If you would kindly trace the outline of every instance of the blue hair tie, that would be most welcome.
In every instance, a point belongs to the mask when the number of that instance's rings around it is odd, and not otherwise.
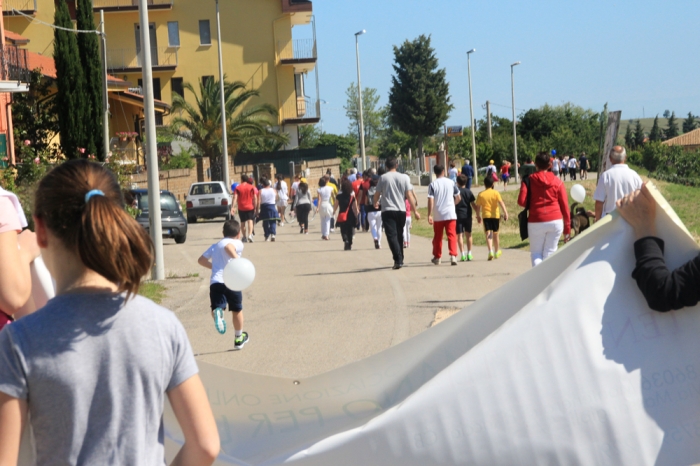
[[[85,203],[87,204],[90,199],[94,196],[104,196],[104,192],[98,189],[94,189],[88,192],[87,192],[84,199],[85,199]]]

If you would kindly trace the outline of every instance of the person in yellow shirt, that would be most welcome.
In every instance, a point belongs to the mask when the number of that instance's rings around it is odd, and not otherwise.
[[[485,190],[478,194],[476,204],[476,210],[477,218],[482,217],[487,241],[489,261],[499,258],[502,253],[499,247],[500,208],[503,210],[504,220],[508,221],[508,215],[506,207],[499,192],[494,189],[494,182],[492,176],[487,176],[484,181]]]

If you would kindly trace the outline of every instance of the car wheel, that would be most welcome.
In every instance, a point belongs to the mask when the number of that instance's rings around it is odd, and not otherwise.
[[[182,235],[178,236],[175,236],[174,239],[177,244],[181,244],[185,243],[186,239],[186,235]]]
[[[196,223],[197,221],[197,217],[193,215],[188,215],[187,218],[187,222],[190,223]]]

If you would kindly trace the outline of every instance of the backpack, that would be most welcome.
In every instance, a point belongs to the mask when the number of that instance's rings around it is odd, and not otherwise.
[[[374,196],[377,190],[377,186],[371,186],[370,184],[370,188],[367,192],[366,203],[366,205],[373,205],[374,203]]]

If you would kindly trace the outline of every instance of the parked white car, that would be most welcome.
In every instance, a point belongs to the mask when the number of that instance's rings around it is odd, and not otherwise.
[[[231,218],[230,210],[232,201],[232,196],[224,182],[218,181],[202,182],[192,184],[186,197],[187,217],[188,223],[195,223],[199,217],[209,219],[217,217]]]

